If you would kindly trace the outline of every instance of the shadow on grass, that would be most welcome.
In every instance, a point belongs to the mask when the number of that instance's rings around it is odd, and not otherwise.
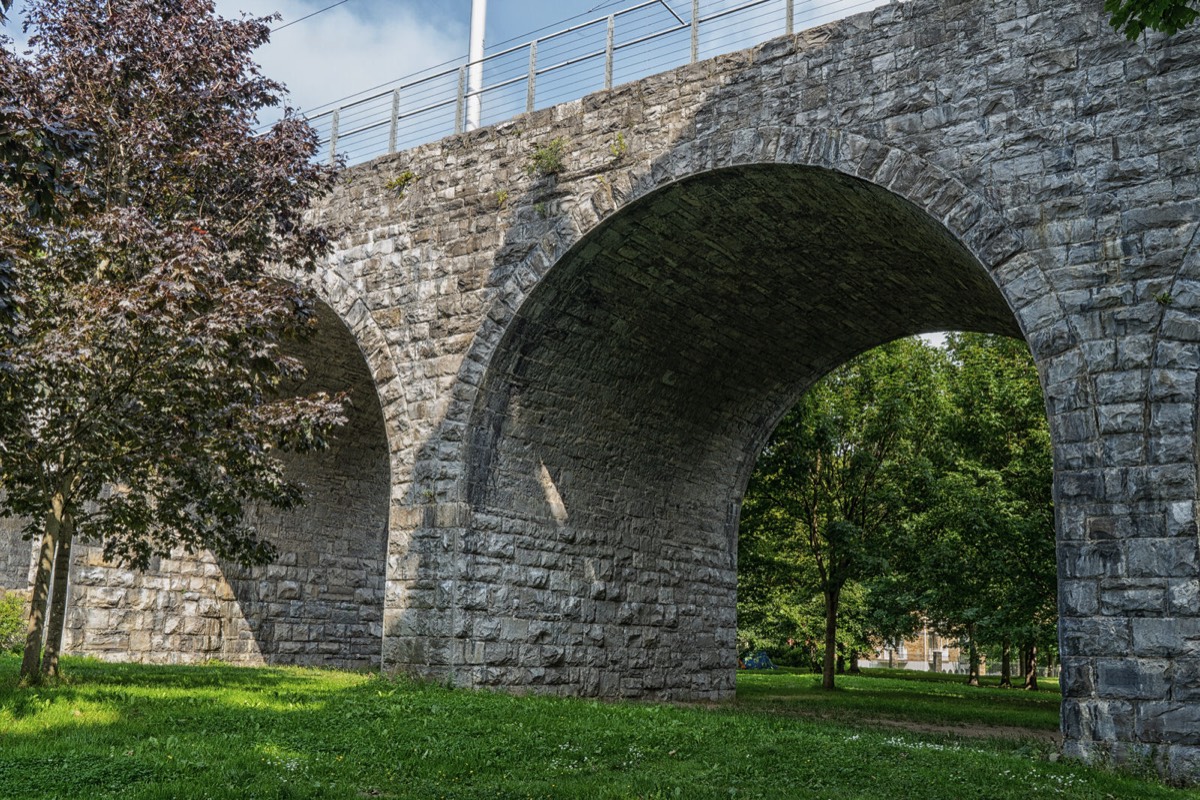
[[[175,692],[225,691],[234,687],[266,689],[294,680],[286,671],[275,668],[248,669],[218,664],[196,665],[168,665],[112,664],[89,658],[69,658],[64,660],[64,675],[62,679],[25,687],[19,686],[20,657],[12,654],[0,654],[0,715],[6,712],[17,720],[37,713],[44,705],[45,699],[52,696],[56,702],[69,703],[85,698],[123,704],[156,689]]]

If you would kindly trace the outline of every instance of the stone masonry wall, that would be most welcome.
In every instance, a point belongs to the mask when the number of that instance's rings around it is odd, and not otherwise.
[[[382,399],[394,468],[384,633],[384,665],[468,684],[541,685],[546,692],[725,697],[732,687],[733,544],[744,477],[771,425],[812,379],[860,349],[905,333],[947,326],[1020,332],[1038,359],[1055,446],[1067,751],[1082,756],[1153,756],[1171,775],[1193,776],[1200,765],[1196,502],[1197,264],[1194,241],[1200,192],[1200,33],[1124,41],[1093,2],[918,1],[893,5],[356,167],[320,214],[348,229],[329,265],[336,309],[355,309],[355,327],[387,343],[368,354]],[[529,173],[532,153],[557,138],[566,142],[563,169],[553,177]],[[401,196],[386,184],[405,170],[419,177]]]
[[[26,592],[29,588],[29,572],[33,557],[32,542],[21,539],[21,526],[24,520],[0,519],[0,591],[15,591]]]

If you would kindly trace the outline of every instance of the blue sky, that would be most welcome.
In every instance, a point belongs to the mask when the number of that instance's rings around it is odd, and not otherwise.
[[[266,73],[285,82],[291,91],[293,104],[302,109],[313,108],[341,97],[467,54],[471,0],[350,0],[340,6],[278,31],[260,56]],[[594,17],[635,4],[632,0],[489,0],[486,42],[490,46],[541,29],[557,30],[560,21],[596,10]],[[259,14],[279,12],[286,22],[331,4],[337,0],[217,0],[218,8],[227,17],[243,11]],[[677,6],[690,6],[689,0],[671,0]]]
[[[467,51],[471,0],[348,0],[340,5],[277,31],[257,56],[266,74],[286,84],[290,92],[289,104],[305,112],[323,108],[344,98],[445,62],[460,63]],[[487,43],[490,49],[507,40],[526,41],[534,31],[542,34],[633,6],[640,0],[488,0]],[[224,16],[280,14],[281,26],[331,5],[337,0],[215,0],[218,12]],[[879,4],[882,0],[796,0],[797,28],[806,27],[805,14],[821,22]],[[778,18],[757,40],[781,33],[783,0],[774,0],[753,11],[752,15],[773,14]],[[664,61],[660,67],[655,61],[654,43],[647,52],[628,54],[626,62],[648,59],[652,66],[644,74],[681,63]],[[702,0],[702,16],[716,10],[742,4],[743,0]],[[682,18],[689,19],[692,5],[690,0],[665,0]],[[733,29],[742,24],[738,17],[725,17],[719,25]],[[9,22],[8,33],[20,40],[19,24]],[[727,51],[751,43],[743,42],[730,47],[715,46],[713,52]],[[18,0],[12,16],[19,21],[22,2]],[[602,41],[601,28],[594,33]],[[593,85],[579,92],[600,88]],[[686,48],[686,33],[681,38]]]

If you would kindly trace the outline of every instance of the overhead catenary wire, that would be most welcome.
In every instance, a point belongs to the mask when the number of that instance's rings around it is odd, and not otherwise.
[[[319,14],[323,14],[331,8],[335,8],[338,6],[345,5],[351,0],[338,0],[334,4],[320,8],[310,14],[306,14],[298,19],[294,19],[290,22],[284,23],[276,28],[271,29],[272,34],[285,28],[290,28],[297,23],[301,23],[307,19],[311,19]]]
[[[561,23],[562,29],[534,37],[516,36],[488,49],[489,79],[477,93],[486,99],[480,124],[488,126],[529,110],[559,103],[669,68],[696,58],[693,43],[699,29],[701,58],[744,47],[774,35],[819,24],[886,0],[837,0],[813,3],[800,0],[700,0],[694,19],[680,17],[667,0],[612,0],[599,6],[625,5],[614,13],[580,14]],[[335,161],[335,154],[351,164],[389,152],[395,152],[462,131],[462,107],[473,94],[462,79],[462,58],[441,65],[361,91],[305,113],[321,140],[323,158]]]
[[[357,97],[395,84],[408,78],[414,78],[424,73],[430,73],[455,64],[463,63],[468,55],[464,53],[415,72],[369,87],[304,110],[304,115],[313,115]],[[489,46],[489,51],[501,50],[511,45],[528,41],[547,31],[555,30],[588,16],[598,10],[626,3],[630,0],[609,0],[589,10],[514,36]]]

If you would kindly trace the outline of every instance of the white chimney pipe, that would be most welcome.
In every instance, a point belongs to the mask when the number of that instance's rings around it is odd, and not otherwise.
[[[472,0],[472,15],[471,19],[466,114],[466,131],[474,130],[480,127],[481,113],[481,98],[479,93],[483,83],[483,65],[486,10],[486,0]]]

